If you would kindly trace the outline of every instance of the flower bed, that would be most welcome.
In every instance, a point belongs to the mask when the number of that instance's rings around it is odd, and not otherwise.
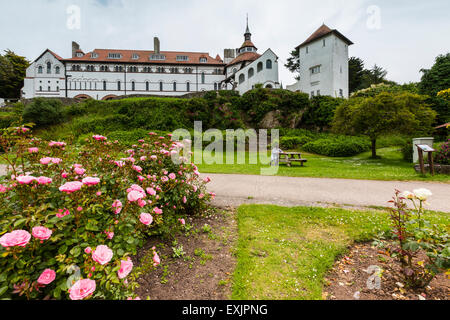
[[[63,142],[47,142],[32,137],[28,128],[3,128],[0,138],[1,147],[6,151],[5,160],[9,162],[10,170],[0,183],[0,298],[55,299],[133,299],[137,275],[132,273],[133,264],[129,257],[135,254],[148,236],[170,232],[174,228],[181,227],[180,218],[207,210],[209,200],[215,195],[205,192],[205,186],[209,179],[202,181],[195,165],[184,162],[177,164],[172,161],[172,157],[186,160],[180,143],[172,141],[170,136],[158,136],[152,133],[128,150],[122,150],[118,142],[111,142],[104,136],[95,135],[79,149],[68,146]],[[154,248],[153,259],[155,267],[161,261]]]

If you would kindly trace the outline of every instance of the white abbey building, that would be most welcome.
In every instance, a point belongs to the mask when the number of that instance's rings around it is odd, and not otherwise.
[[[299,72],[300,80],[293,85],[287,87],[288,90],[305,92],[311,96],[320,95],[328,95],[334,97],[339,97],[348,98],[349,94],[349,75],[348,62],[349,56],[348,51],[348,47],[353,44],[351,41],[335,29],[333,30],[324,24],[320,28],[315,31],[310,37],[296,48],[299,52],[300,66]]]
[[[261,55],[257,53],[257,49],[251,40],[251,34],[247,25],[244,42],[239,49],[224,49],[224,60],[218,55],[214,58],[207,53],[160,51],[160,43],[158,38],[154,39],[154,51],[131,50],[97,49],[84,54],[77,43],[72,42],[72,58],[65,59],[48,49],[37,58],[27,69],[22,92],[22,98],[46,97],[91,98],[99,100],[106,100],[125,95],[153,95],[178,96],[193,92],[217,90],[237,90],[241,94],[252,89],[257,83],[269,88],[279,88],[278,71],[278,58],[270,48]]]

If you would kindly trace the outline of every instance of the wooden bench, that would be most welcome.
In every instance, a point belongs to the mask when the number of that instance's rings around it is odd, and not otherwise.
[[[283,152],[279,153],[279,157],[280,155],[279,161],[283,163],[286,163],[289,168],[293,162],[300,162],[300,163],[302,167],[304,163],[307,162],[307,159],[302,159],[301,157],[301,153],[299,152]]]

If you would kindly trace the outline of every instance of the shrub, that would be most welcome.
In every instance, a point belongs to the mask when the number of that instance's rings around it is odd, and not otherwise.
[[[305,144],[311,142],[312,140],[313,139],[307,136],[299,136],[297,137],[281,137],[280,143],[280,147],[286,149],[291,150],[299,148]]]
[[[403,158],[404,160],[409,162],[412,163],[413,159],[413,144],[411,140],[410,140],[403,144],[401,151],[403,156]]]
[[[406,191],[402,193],[397,190],[393,198],[390,202],[394,204],[390,216],[393,228],[393,233],[398,244],[396,246],[393,252],[393,256],[397,257],[401,265],[400,274],[405,280],[406,284],[411,287],[426,287],[438,273],[442,272],[450,267],[450,255],[449,236],[446,230],[436,225],[431,225],[428,221],[424,219],[424,213],[423,204],[432,193],[426,189],[415,189],[413,193]],[[415,210],[408,209],[406,202],[409,198]],[[422,250],[426,255],[424,260],[420,259],[418,255]]]
[[[435,162],[441,164],[446,165],[450,165],[450,139],[448,139],[448,141],[444,143],[441,144],[437,150],[436,154],[435,155]]]
[[[18,121],[19,119],[19,118],[15,113],[7,112],[0,112],[0,129],[2,128],[6,128],[12,125],[13,123]]]
[[[345,99],[340,98],[336,98],[329,96],[314,96],[311,100],[311,105],[304,114],[303,123],[309,126],[321,129],[330,127],[333,119],[335,110]]]
[[[366,139],[360,137],[340,136],[340,137],[324,139],[319,139],[315,141],[310,142],[304,145],[303,148],[306,151],[318,154],[333,157],[344,157],[356,155],[366,151],[370,150],[370,142]]]
[[[106,137],[95,135],[83,146],[76,150],[61,142],[48,142],[31,137],[29,129],[22,127],[1,130],[0,144],[12,157],[2,156],[10,165],[11,169],[0,183],[0,205],[2,209],[0,216],[0,299],[74,299],[78,298],[109,299],[125,299],[132,296],[139,273],[131,272],[132,266],[129,257],[137,252],[149,235],[168,233],[181,226],[178,219],[190,214],[196,214],[208,209],[208,201],[215,195],[205,192],[206,181],[201,181],[196,166],[191,163],[182,162],[178,164],[172,161],[172,155],[181,160],[182,152],[180,144],[172,141],[168,136],[151,135],[136,143],[136,148],[125,150],[117,143],[109,142]],[[90,288],[85,295],[76,289],[81,283]],[[153,248],[153,258],[155,267],[161,262],[157,253]]]
[[[61,101],[54,99],[36,98],[28,105],[24,108],[23,113],[23,121],[31,123],[35,123],[37,127],[42,126],[54,125],[63,122],[63,114],[62,110],[63,106]]]

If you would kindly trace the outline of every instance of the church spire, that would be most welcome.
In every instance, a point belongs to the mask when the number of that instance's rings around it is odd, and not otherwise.
[[[246,30],[244,36],[246,41],[249,40],[247,41],[251,41],[251,35],[252,35],[249,29],[248,20],[248,12],[247,15],[247,23]]]

